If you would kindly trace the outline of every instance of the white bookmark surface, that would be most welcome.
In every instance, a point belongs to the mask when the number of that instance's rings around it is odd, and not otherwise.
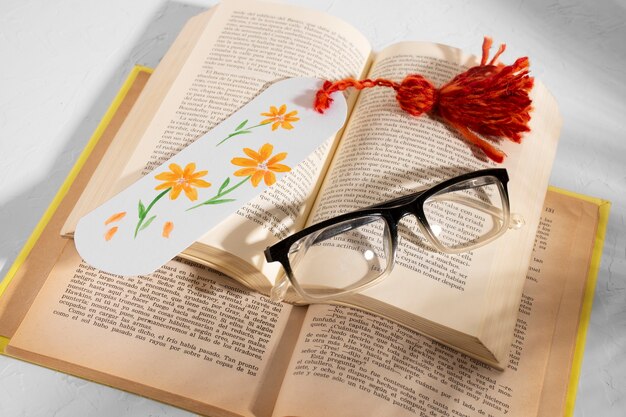
[[[224,121],[149,174],[79,220],[74,236],[77,250],[84,260],[98,269],[120,275],[138,275],[151,273],[177,255],[220,222],[272,185],[309,155],[343,126],[347,112],[347,106],[342,94],[335,95],[333,105],[322,115],[313,109],[315,93],[321,87],[322,81],[314,78],[291,78],[274,83],[255,98]]]

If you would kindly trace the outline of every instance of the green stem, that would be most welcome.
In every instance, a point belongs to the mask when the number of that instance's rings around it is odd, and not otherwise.
[[[156,196],[153,200],[147,207],[143,213],[143,215],[139,214],[139,221],[137,225],[135,230],[134,237],[136,238],[137,235],[140,228],[152,207],[154,206],[156,202],[169,192],[172,188],[171,187],[166,189]]]
[[[219,142],[216,146],[220,145],[232,137],[240,134],[249,133],[250,130],[263,125],[269,124],[271,123],[261,123],[254,126],[247,128],[246,129],[237,131],[230,134],[225,138]]]
[[[189,211],[198,207],[205,205],[209,205],[220,199],[222,197],[231,192],[245,183],[251,178],[251,175],[246,177],[238,183],[231,187],[223,190],[214,196],[207,200],[203,202],[189,208],[185,211]]]

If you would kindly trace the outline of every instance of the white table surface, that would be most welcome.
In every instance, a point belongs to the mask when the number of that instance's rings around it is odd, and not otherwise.
[[[576,416],[626,416],[626,114],[626,0],[431,1],[358,1],[302,0],[292,2],[327,11],[353,24],[371,40],[375,50],[401,40],[427,40],[453,45],[479,54],[483,35],[491,35],[497,43],[506,41],[508,49],[501,61],[509,63],[519,56],[530,56],[532,73],[545,83],[557,99],[565,122],[550,184],[613,201],[596,292],[575,411]],[[212,1],[184,1],[124,0],[90,1],[0,0],[0,278],[4,275],[64,179],[129,71],[136,63],[155,67],[187,19],[216,2]],[[0,416],[188,416],[187,412],[111,388],[0,356]]]

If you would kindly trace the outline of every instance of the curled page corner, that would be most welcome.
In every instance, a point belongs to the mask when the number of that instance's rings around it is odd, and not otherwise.
[[[314,110],[313,105],[316,92],[324,81],[313,78],[289,78],[274,83],[252,100],[214,128],[150,173],[80,219],[74,234],[77,251],[86,262],[103,271],[119,275],[142,275],[151,273],[179,254],[216,225],[276,182],[305,159],[343,126],[347,113],[347,103],[342,95],[336,95],[332,108],[321,114]]]

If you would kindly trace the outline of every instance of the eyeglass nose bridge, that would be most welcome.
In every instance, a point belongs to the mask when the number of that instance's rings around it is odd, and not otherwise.
[[[392,242],[392,249],[394,252],[397,250],[398,244],[399,228],[401,220],[407,217],[414,217],[419,233],[427,240],[431,241],[436,240],[430,233],[427,223],[426,217],[417,200],[416,200],[393,208],[390,212],[387,221],[390,229]],[[418,231],[411,231],[410,233],[414,234]],[[406,229],[411,230],[411,227]]]

